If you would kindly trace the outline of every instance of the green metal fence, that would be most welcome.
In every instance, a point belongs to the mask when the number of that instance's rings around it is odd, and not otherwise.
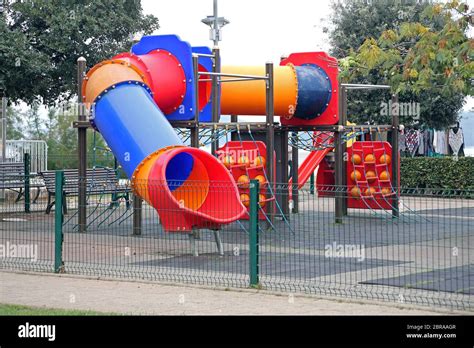
[[[248,198],[243,198],[250,211],[241,219],[216,231],[213,226],[190,233],[183,231],[171,233],[165,231],[156,210],[133,195],[131,204],[126,204],[125,198],[117,199],[109,190],[88,195],[86,208],[88,225],[85,233],[78,232],[78,197],[57,195],[52,214],[45,214],[47,192],[43,188],[38,199],[30,205],[30,212],[26,212],[23,202],[15,202],[14,195],[7,196],[0,206],[0,224],[1,268],[70,273],[128,279],[143,279],[234,287],[255,287],[293,293],[300,292],[354,298],[374,299],[400,303],[412,303],[472,310],[474,302],[474,191],[401,189],[398,217],[394,217],[391,210],[349,208],[341,223],[335,223],[334,194],[351,195],[347,187],[305,187],[291,197],[294,213],[282,213],[289,210],[271,196],[288,197],[290,189],[286,183],[267,188],[268,195],[263,202],[258,182],[252,181],[248,186]],[[203,183],[195,182],[182,188],[183,200],[203,192]],[[219,215],[234,207],[225,202],[215,202],[206,207],[207,213]],[[212,182],[206,190],[235,194],[233,185]],[[140,183],[149,186],[148,193],[156,198],[164,194],[164,183]],[[62,172],[57,172],[56,192],[60,192],[64,180]],[[170,209],[161,212],[179,220],[180,209]],[[373,197],[357,197],[362,202],[369,202]],[[68,207],[67,214],[63,213],[63,198]],[[22,254],[9,252],[22,247]]]

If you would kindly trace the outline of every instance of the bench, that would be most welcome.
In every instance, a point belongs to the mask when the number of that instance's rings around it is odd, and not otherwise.
[[[25,172],[25,166],[23,162],[0,162],[0,189],[7,189],[18,193],[15,203],[19,201],[24,194],[25,182],[26,177]],[[35,203],[39,196],[41,187],[44,187],[44,182],[38,181],[37,175],[29,174],[29,188],[36,188],[37,190],[36,194],[32,202]]]
[[[127,209],[130,205],[130,200],[129,193],[131,188],[127,185],[119,184],[119,181],[114,170],[110,168],[96,168],[94,169],[87,169],[86,180],[86,189],[87,195],[93,195],[112,194],[112,205],[116,204],[120,198],[125,198]],[[63,196],[63,212],[67,214],[66,196],[78,196],[79,175],[77,169],[68,169],[63,171],[64,173]],[[48,202],[46,210],[46,214],[49,214],[55,202],[51,199],[56,195],[55,179],[56,171],[46,171],[40,173],[44,180],[47,192],[48,192]]]

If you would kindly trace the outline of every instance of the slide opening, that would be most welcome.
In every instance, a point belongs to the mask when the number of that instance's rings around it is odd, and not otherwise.
[[[173,196],[178,202],[180,206],[186,207],[193,210],[197,210],[204,204],[209,192],[209,175],[205,166],[200,160],[191,154],[186,152],[180,152],[171,158],[167,163],[165,171],[167,185]]]
[[[235,215],[240,215],[244,209],[236,192],[236,184],[225,167],[219,161],[219,160],[208,153],[194,148],[184,148],[174,149],[159,157],[154,167],[151,177],[157,177],[157,170],[165,174],[167,185],[171,194],[178,205],[209,216],[216,220],[228,220],[235,219]]]

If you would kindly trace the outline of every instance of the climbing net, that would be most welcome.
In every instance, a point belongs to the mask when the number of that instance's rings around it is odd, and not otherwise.
[[[320,131],[316,132],[312,131],[302,131],[300,132],[296,132],[291,135],[288,140],[289,145],[296,148],[310,152],[323,150],[329,148],[334,148],[334,133],[329,131]],[[363,132],[350,132],[342,136],[342,141],[347,142],[354,139],[359,136],[365,133]],[[325,139],[322,142],[321,139]]]
[[[219,128],[211,129],[207,128],[203,129],[200,129],[199,134],[199,146],[202,147],[207,146],[213,143],[219,144],[220,139],[229,139],[230,134],[237,131],[235,129],[231,129],[227,127],[225,128]],[[190,142],[191,136],[191,131],[188,129],[183,129],[177,128],[175,130],[182,141],[186,144]]]

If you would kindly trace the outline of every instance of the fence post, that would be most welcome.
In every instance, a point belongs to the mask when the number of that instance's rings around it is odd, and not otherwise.
[[[398,172],[399,168],[399,155],[400,157],[399,148],[399,128],[400,124],[399,115],[395,115],[391,114],[392,124],[392,135],[391,139],[392,151],[392,171],[391,184],[394,189],[395,193],[392,200],[392,218],[399,218],[399,197],[400,193]],[[393,93],[392,98],[392,105],[398,105],[398,95]]]
[[[258,225],[259,189],[259,180],[251,180],[249,187],[250,187],[250,216],[249,221],[250,225],[249,246],[250,261],[249,259],[250,273],[250,287],[257,287],[259,283],[259,235],[258,237],[259,229]]]
[[[59,273],[63,271],[63,260],[62,256],[63,248],[63,218],[64,220],[63,211],[63,201],[64,197],[62,193],[63,192],[64,176],[64,171],[56,171],[55,182],[55,190],[56,194],[55,201],[55,257],[54,272]]]
[[[25,213],[30,213],[30,154],[28,153],[24,153],[24,176],[25,174],[24,181],[24,209]]]
[[[315,176],[314,172],[313,172],[310,177],[310,194],[314,195],[315,191],[314,188],[315,180]]]
[[[142,200],[138,195],[134,194],[133,195],[133,235],[141,235],[142,229]]]

